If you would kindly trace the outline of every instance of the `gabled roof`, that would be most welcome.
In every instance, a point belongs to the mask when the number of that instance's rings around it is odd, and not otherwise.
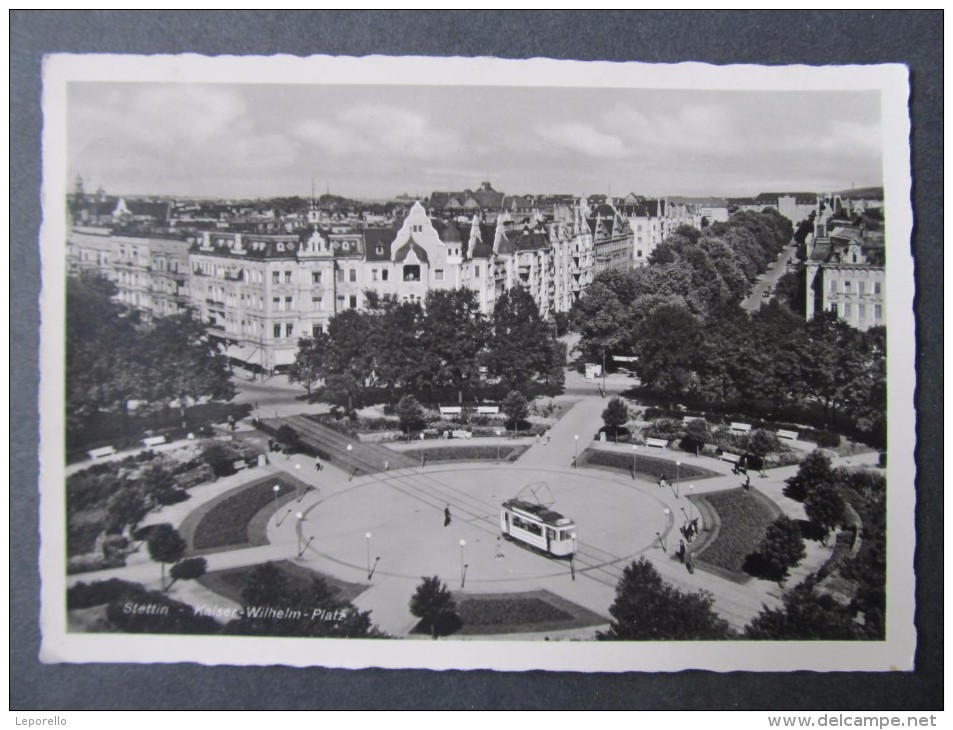
[[[415,241],[412,235],[407,242],[400,247],[394,255],[394,261],[403,261],[407,259],[412,250],[418,260],[422,262],[429,262],[426,250]]]
[[[391,246],[396,236],[396,232],[392,229],[380,228],[378,229],[366,229],[363,231],[365,256],[367,261],[389,261],[391,257]]]

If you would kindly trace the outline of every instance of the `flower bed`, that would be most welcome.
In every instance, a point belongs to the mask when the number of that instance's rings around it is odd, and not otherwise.
[[[278,500],[296,494],[296,486],[286,477],[275,475],[247,484],[230,491],[206,505],[200,511],[196,523],[186,519],[180,532],[191,533],[190,547],[195,554],[211,550],[232,549],[265,543],[250,540],[248,525],[260,511],[275,503],[274,485],[279,485]]]
[[[529,448],[525,446],[501,446],[498,451],[496,445],[468,445],[456,447],[452,446],[405,450],[400,453],[419,461],[424,453],[427,462],[476,461],[494,461],[498,460],[512,462]]]
[[[535,591],[526,593],[482,594],[455,595],[458,615],[462,622],[462,628],[457,633],[465,635],[486,635],[512,633],[554,631],[602,625],[608,623],[607,619],[545,591]]]
[[[717,515],[717,531],[713,538],[698,554],[698,561],[733,573],[745,575],[743,569],[747,557],[758,550],[767,528],[780,513],[779,507],[755,490],[736,489],[712,493],[695,498],[704,503]]]
[[[288,561],[277,561],[275,564],[293,586],[302,591],[306,591],[314,578],[322,579],[330,588],[335,599],[344,602],[350,602],[366,589],[365,585],[346,582],[292,563]],[[202,586],[236,603],[241,604],[241,594],[249,576],[258,565],[250,565],[207,573],[197,580]]]
[[[677,478],[684,482],[691,479],[698,480],[718,475],[718,473],[690,464],[682,463],[680,467],[676,467],[675,460],[663,459],[638,453],[636,457],[636,473],[644,478],[656,480],[663,476],[669,481],[674,482]],[[606,450],[586,449],[579,458],[579,466],[596,466],[619,470],[631,474],[633,454]]]

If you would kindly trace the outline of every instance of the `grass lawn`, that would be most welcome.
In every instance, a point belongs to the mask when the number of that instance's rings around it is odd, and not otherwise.
[[[657,481],[662,474],[670,482],[674,483],[677,477],[684,483],[688,480],[698,480],[719,475],[715,472],[683,462],[680,467],[676,467],[676,459],[671,460],[648,456],[639,453],[636,457],[636,466],[637,474],[644,478]],[[608,450],[586,449],[579,457],[579,466],[591,466],[606,467],[631,474],[632,462],[632,454]]]
[[[427,463],[438,462],[467,461],[496,461],[499,455],[500,460],[510,462],[514,461],[529,448],[524,445],[510,446],[502,445],[498,451],[496,445],[467,445],[465,446],[453,447],[447,446],[422,449],[404,450],[399,453],[420,461],[422,451],[426,456]]]
[[[356,584],[342,581],[295,564],[289,561],[280,561],[275,564],[285,575],[294,587],[303,590],[309,587],[313,578],[323,579],[332,591],[335,598],[343,601],[350,602],[366,589],[366,585]],[[208,573],[197,580],[199,583],[209,590],[237,603],[241,604],[241,593],[249,575],[257,566],[244,566]]]
[[[714,512],[715,524],[709,527],[713,536],[697,555],[698,561],[735,574],[739,577],[748,577],[742,568],[748,555],[757,551],[768,527],[780,513],[779,508],[765,496],[753,489],[747,492],[741,488],[707,494],[695,499]]]
[[[260,511],[273,509],[275,501],[274,485],[279,485],[279,504],[296,495],[296,486],[290,478],[280,475],[273,475],[240,486],[211,501],[188,516],[180,528],[180,532],[189,544],[193,554],[265,544],[263,535],[252,535],[249,526]]]
[[[493,635],[497,634],[556,631],[608,624],[609,620],[544,590],[524,593],[478,594],[456,594],[457,612],[464,626],[456,633],[467,635]]]

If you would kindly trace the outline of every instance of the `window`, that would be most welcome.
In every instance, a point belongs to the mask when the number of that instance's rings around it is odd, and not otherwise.
[[[643,252],[640,248],[640,250],[637,250],[637,258],[642,258],[643,256]]]
[[[357,278],[357,273],[356,269],[349,269],[349,281],[352,282],[356,282]]]
[[[344,279],[344,269],[340,269],[336,271],[336,278],[339,283],[343,283]]]
[[[866,321],[866,308],[865,304],[858,304],[858,323],[863,325]]]
[[[281,337],[281,326],[280,324],[276,324],[274,325],[273,326],[273,335],[276,339]]]
[[[479,265],[478,265],[474,267],[474,274],[475,278],[479,278],[480,276],[480,269]]]
[[[879,282],[874,282],[873,286],[874,288],[874,294],[876,295],[880,295],[881,293],[881,283]],[[878,318],[879,320],[879,315]]]
[[[843,317],[845,320],[849,320],[851,315],[851,305],[848,303],[844,303],[843,308]]]
[[[874,318],[875,322],[880,322],[882,319],[882,305],[874,305]]]
[[[385,269],[381,271],[381,277],[382,281],[388,281],[389,277],[389,271]]]
[[[443,281],[444,279],[444,270],[440,269],[435,269],[434,272],[434,277],[436,281]]]
[[[865,282],[863,281],[859,281],[858,284],[858,295],[862,297],[865,293]]]
[[[849,281],[845,281],[844,284],[844,293],[849,295],[851,292],[851,282]]]
[[[352,310],[357,308],[357,296],[355,295],[350,295],[349,300],[349,306]]]
[[[285,309],[289,311],[293,310],[293,298],[289,296],[285,298]]]
[[[338,310],[343,309],[344,307],[345,298],[344,295],[338,295],[337,298]]]
[[[274,297],[273,300],[273,310],[276,311],[280,311],[281,307],[281,301],[280,297]]]
[[[830,285],[830,291],[832,294],[836,294],[838,289],[837,288],[837,281],[835,280],[831,280]]]
[[[408,282],[420,282],[420,265],[405,265],[403,268],[403,281]]]
[[[376,269],[372,269],[371,272],[371,280],[373,281],[377,281],[378,279],[378,270]]]
[[[292,337],[293,333],[293,324],[291,323],[286,323],[285,326],[285,336],[288,338]]]
[[[321,282],[321,272],[319,271],[313,271],[312,274],[312,283],[315,284],[320,284]]]
[[[284,274],[284,280],[286,284],[291,284],[293,275],[292,271],[285,271]]]
[[[274,284],[279,284],[280,282],[280,272],[276,271],[272,272],[272,280]]]
[[[312,303],[312,311],[321,311],[322,307],[322,297],[312,297],[311,301]]]
[[[321,325],[317,324],[313,324],[312,327],[312,336],[313,338],[318,336],[322,331],[322,329]]]
[[[384,251],[384,249],[382,245],[377,245],[376,249],[375,250],[377,255],[383,255]]]

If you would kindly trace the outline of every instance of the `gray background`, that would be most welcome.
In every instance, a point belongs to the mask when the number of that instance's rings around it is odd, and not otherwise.
[[[943,56],[941,11],[859,12],[732,11],[728,12],[519,12],[483,11],[327,12],[11,11],[11,394],[11,604],[10,709],[252,709],[437,708],[613,709],[922,710],[943,708],[942,541],[942,146]],[[206,667],[194,665],[40,665],[38,624],[37,367],[39,264],[37,244],[40,219],[40,72],[42,55],[49,52],[250,54],[441,55],[562,58],[583,60],[789,64],[904,63],[910,67],[912,89],[918,390],[917,459],[917,670],[902,674],[723,674],[707,673],[595,675],[531,672],[515,676],[488,672],[454,672]]]

